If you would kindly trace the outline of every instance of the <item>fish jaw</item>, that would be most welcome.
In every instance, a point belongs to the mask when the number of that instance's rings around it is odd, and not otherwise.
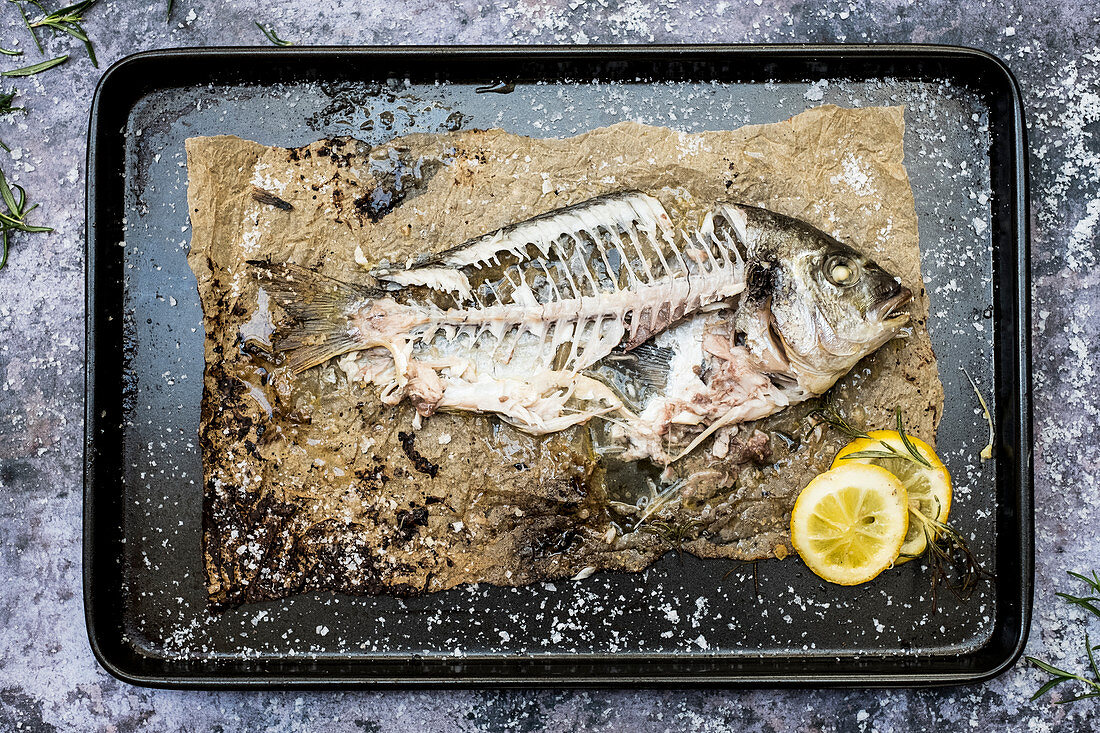
[[[885,300],[876,307],[874,317],[880,322],[887,323],[896,330],[907,324],[910,318],[910,314],[900,310],[912,300],[912,291],[907,287],[901,285],[898,294]],[[890,322],[899,318],[903,320],[895,324]]]

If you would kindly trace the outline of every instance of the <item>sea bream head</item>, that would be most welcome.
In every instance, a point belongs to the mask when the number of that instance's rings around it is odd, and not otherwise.
[[[763,361],[770,374],[795,382],[789,386],[817,395],[824,392],[861,359],[892,339],[911,318],[905,307],[913,293],[869,257],[804,222],[760,208],[726,204],[719,210],[748,253],[747,287],[737,312],[737,330],[745,334],[746,346]]]

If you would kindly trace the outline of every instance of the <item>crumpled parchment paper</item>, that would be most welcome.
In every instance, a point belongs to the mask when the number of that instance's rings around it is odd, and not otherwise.
[[[206,372],[200,432],[205,477],[205,565],[212,602],[235,603],[280,597],[307,590],[412,594],[478,581],[509,585],[606,569],[639,570],[674,546],[704,557],[755,559],[789,554],[789,508],[806,481],[829,464],[843,437],[805,421],[814,401],[751,425],[772,436],[773,457],[762,465],[736,456],[716,461],[703,446],[676,468],[689,485],[643,532],[618,534],[604,476],[583,426],[543,440],[520,433],[490,417],[439,414],[414,432],[411,408],[381,406],[374,392],[348,383],[331,363],[292,378],[263,352],[271,317],[245,260],[289,261],[347,280],[365,280],[367,265],[444,248],[507,224],[612,191],[637,188],[659,198],[672,216],[690,227],[719,198],[755,205],[798,217],[869,254],[913,290],[914,332],[869,357],[834,387],[835,402],[857,425],[892,426],[893,407],[902,406],[910,432],[932,441],[944,397],[926,327],[928,301],[921,278],[914,201],[903,164],[904,109],[822,106],[778,123],[696,134],[626,122],[566,139],[533,139],[495,130],[409,135],[376,147],[351,139],[324,140],[299,149],[270,147],[233,137],[204,137],[187,140],[192,242],[188,260],[196,276],[206,332]]]

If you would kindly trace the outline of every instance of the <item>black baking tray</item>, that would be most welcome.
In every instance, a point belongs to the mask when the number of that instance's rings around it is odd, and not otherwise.
[[[744,46],[185,49],[141,53],[114,64],[101,79],[92,105],[87,166],[87,300],[84,593],[87,628],[95,656],[110,673],[133,684],[166,687],[371,686],[715,686],[730,685],[921,686],[982,681],[1010,668],[1023,649],[1030,622],[1033,570],[1027,176],[1024,116],[1018,86],[1004,63],[984,52],[952,46]],[[186,257],[188,219],[180,144],[186,135],[231,132],[269,144],[300,145],[328,135],[349,134],[376,141],[414,130],[496,126],[535,135],[565,135],[630,117],[691,130],[773,121],[829,100],[848,104],[907,103],[906,157],[915,192],[926,276],[933,291],[932,331],[948,398],[940,444],[966,447],[946,459],[961,487],[953,517],[996,577],[966,604],[941,594],[939,612],[930,610],[926,570],[912,562],[866,588],[827,588],[794,560],[748,568],[729,562],[667,557],[642,574],[600,574],[582,583],[539,584],[529,589],[468,588],[403,600],[315,594],[215,613],[206,607],[200,558],[202,484],[197,432],[203,354],[201,314]],[[984,425],[958,367],[973,372],[992,400],[997,428],[994,461],[977,463]],[[476,87],[494,85],[513,94],[477,94]]]

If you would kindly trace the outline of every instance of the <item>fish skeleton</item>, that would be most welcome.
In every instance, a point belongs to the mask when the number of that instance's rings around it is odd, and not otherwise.
[[[382,402],[394,405],[407,398],[417,409],[416,422],[440,410],[493,413],[518,428],[539,436],[600,417],[612,425],[626,457],[668,464],[725,426],[757,419],[824,392],[861,358],[895,336],[909,318],[900,308],[910,299],[909,290],[869,259],[806,223],[761,208],[719,202],[692,231],[676,230],[660,201],[644,193],[624,190],[532,218],[399,266],[376,266],[369,285],[348,284],[291,264],[252,262],[263,287],[286,312],[294,327],[274,344],[296,374],[336,357],[350,381],[378,385]],[[631,374],[648,396],[644,401],[632,400],[615,374]],[[675,425],[696,433],[676,455],[667,438]]]

